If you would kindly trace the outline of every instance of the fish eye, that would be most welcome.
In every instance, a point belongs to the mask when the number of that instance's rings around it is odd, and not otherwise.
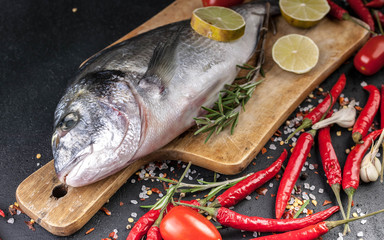
[[[68,113],[61,122],[59,126],[64,131],[68,131],[72,129],[77,123],[79,118],[77,114],[75,113]]]

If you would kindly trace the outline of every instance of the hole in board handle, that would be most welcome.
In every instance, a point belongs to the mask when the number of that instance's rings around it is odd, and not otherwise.
[[[53,188],[51,197],[55,197],[53,198],[58,199],[65,196],[67,194],[68,186],[65,184],[60,184]]]

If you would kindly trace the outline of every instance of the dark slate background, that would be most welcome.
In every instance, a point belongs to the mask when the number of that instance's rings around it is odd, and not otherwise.
[[[149,181],[131,182],[132,178],[137,180],[137,176],[132,177],[110,200],[105,206],[113,213],[110,217],[99,211],[80,231],[69,237],[56,237],[36,224],[36,232],[30,231],[24,222],[30,219],[24,214],[14,216],[14,225],[6,222],[11,217],[7,210],[9,205],[15,201],[15,191],[19,183],[43,165],[52,159],[50,144],[53,121],[53,112],[70,79],[75,73],[80,63],[96,52],[115,41],[147,20],[173,1],[167,0],[91,1],[87,0],[71,1],[30,1],[26,0],[12,1],[1,1],[0,16],[0,132],[0,208],[6,212],[6,218],[0,218],[0,236],[3,240],[42,239],[99,239],[107,237],[114,229],[118,230],[119,239],[125,239],[129,231],[125,228],[129,224],[127,219],[136,213],[135,221],[146,212],[138,205],[156,202],[156,193],[143,203],[138,199],[143,185],[163,189],[161,184]],[[349,59],[320,86],[326,91],[330,89],[341,73],[346,73],[348,81],[344,93],[346,97],[355,98],[363,107],[368,96],[360,86],[362,81],[381,87],[384,77],[384,69],[372,77],[366,77],[357,72]],[[278,181],[272,180],[273,185],[265,184],[268,189],[267,196],[261,196],[256,200],[257,193],[251,194],[251,200],[239,203],[235,208],[237,212],[265,217],[274,217],[274,199],[270,196],[277,191]],[[353,211],[370,212],[384,208],[383,193],[384,186],[377,182],[370,184],[362,184],[355,197],[356,206]],[[315,185],[316,189],[312,192],[317,198],[318,206],[309,205],[312,210],[319,211],[326,208],[321,205],[326,200],[335,201],[330,188],[325,182],[324,174],[320,165],[316,174],[311,170],[306,169],[309,177],[306,181],[299,180],[298,185],[302,187],[304,182]],[[381,225],[384,215],[370,218],[364,226],[359,222],[352,224],[352,231],[346,239],[358,239],[357,232],[363,231],[365,239],[383,239],[384,231]],[[265,145],[268,150],[264,155],[260,153],[249,167],[239,175],[264,169],[280,154],[283,148],[289,149],[288,145],[281,146],[276,142],[277,150],[269,150],[270,142]],[[342,166],[346,158],[345,149],[353,146],[349,131],[333,126],[332,131],[333,142]],[[230,229],[221,229],[223,239],[251,239],[253,233]],[[213,180],[213,172],[193,166],[192,182],[200,178],[207,180]],[[167,173],[169,177],[177,178],[183,172],[182,163],[172,162],[167,165],[176,169],[173,173],[168,170],[156,170],[156,174]],[[307,162],[313,164],[320,163],[316,143]],[[341,227],[326,235],[323,239],[337,239]],[[85,232],[93,226],[96,230],[87,236]],[[300,105],[317,104],[316,99],[311,103],[305,101]],[[220,180],[236,176],[220,176]],[[42,155],[41,159],[35,159],[38,152]],[[336,136],[336,131],[342,131],[342,136]],[[318,193],[319,188],[326,190],[323,194]],[[131,200],[140,201],[137,205],[132,204]],[[332,219],[339,219],[341,215],[337,214]],[[73,13],[72,8],[77,8],[77,12]],[[342,199],[346,200],[345,193]],[[376,123],[380,120],[377,116]]]

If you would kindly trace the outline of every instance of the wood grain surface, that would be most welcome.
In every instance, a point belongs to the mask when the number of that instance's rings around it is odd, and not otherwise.
[[[287,24],[281,17],[275,18],[278,34],[274,36],[269,33],[266,49],[266,60],[264,66],[266,78],[256,89],[253,96],[246,106],[246,112],[240,115],[239,123],[234,135],[230,135],[229,131],[225,131],[211,139],[208,143],[204,144],[205,135],[193,136],[193,128],[180,136],[163,148],[138,161],[116,174],[106,179],[84,187],[76,188],[69,187],[65,196],[58,199],[52,196],[52,189],[60,184],[55,174],[53,160],[35,172],[21,183],[16,192],[17,201],[24,212],[51,233],[61,236],[66,236],[78,231],[126,181],[133,174],[143,165],[154,160],[177,160],[190,161],[194,164],[203,167],[225,174],[236,174],[243,170],[254,158],[278,128],[311,91],[323,81],[362,45],[368,38],[368,32],[350,21],[335,21],[328,19],[324,19],[316,26],[310,29],[297,29]],[[313,39],[320,49],[320,58],[316,67],[307,74],[299,75],[282,71],[271,59],[271,49],[273,44],[279,37],[291,33],[296,33],[305,35]],[[133,31],[117,41],[118,42],[167,23],[189,18],[193,9],[201,6],[201,0],[177,0],[157,15]]]

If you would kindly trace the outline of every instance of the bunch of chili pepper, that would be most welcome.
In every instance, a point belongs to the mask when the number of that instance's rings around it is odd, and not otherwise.
[[[229,207],[234,205],[254,191],[256,189],[274,177],[280,170],[284,161],[287,156],[287,152],[285,149],[280,157],[266,169],[259,171],[249,176],[224,192],[224,193],[217,197],[212,206],[221,207]],[[159,228],[163,215],[170,211],[175,206],[170,202],[166,208],[167,209],[153,209],[149,211],[140,218],[129,233],[127,240],[138,240],[147,234],[147,238],[152,239],[160,239]],[[190,200],[192,201],[180,201],[180,204],[186,204],[196,206],[205,205],[206,201]],[[334,208],[326,212],[322,215],[317,215],[311,219],[320,219],[316,216],[322,216],[321,219],[329,217],[329,213],[339,210]]]

